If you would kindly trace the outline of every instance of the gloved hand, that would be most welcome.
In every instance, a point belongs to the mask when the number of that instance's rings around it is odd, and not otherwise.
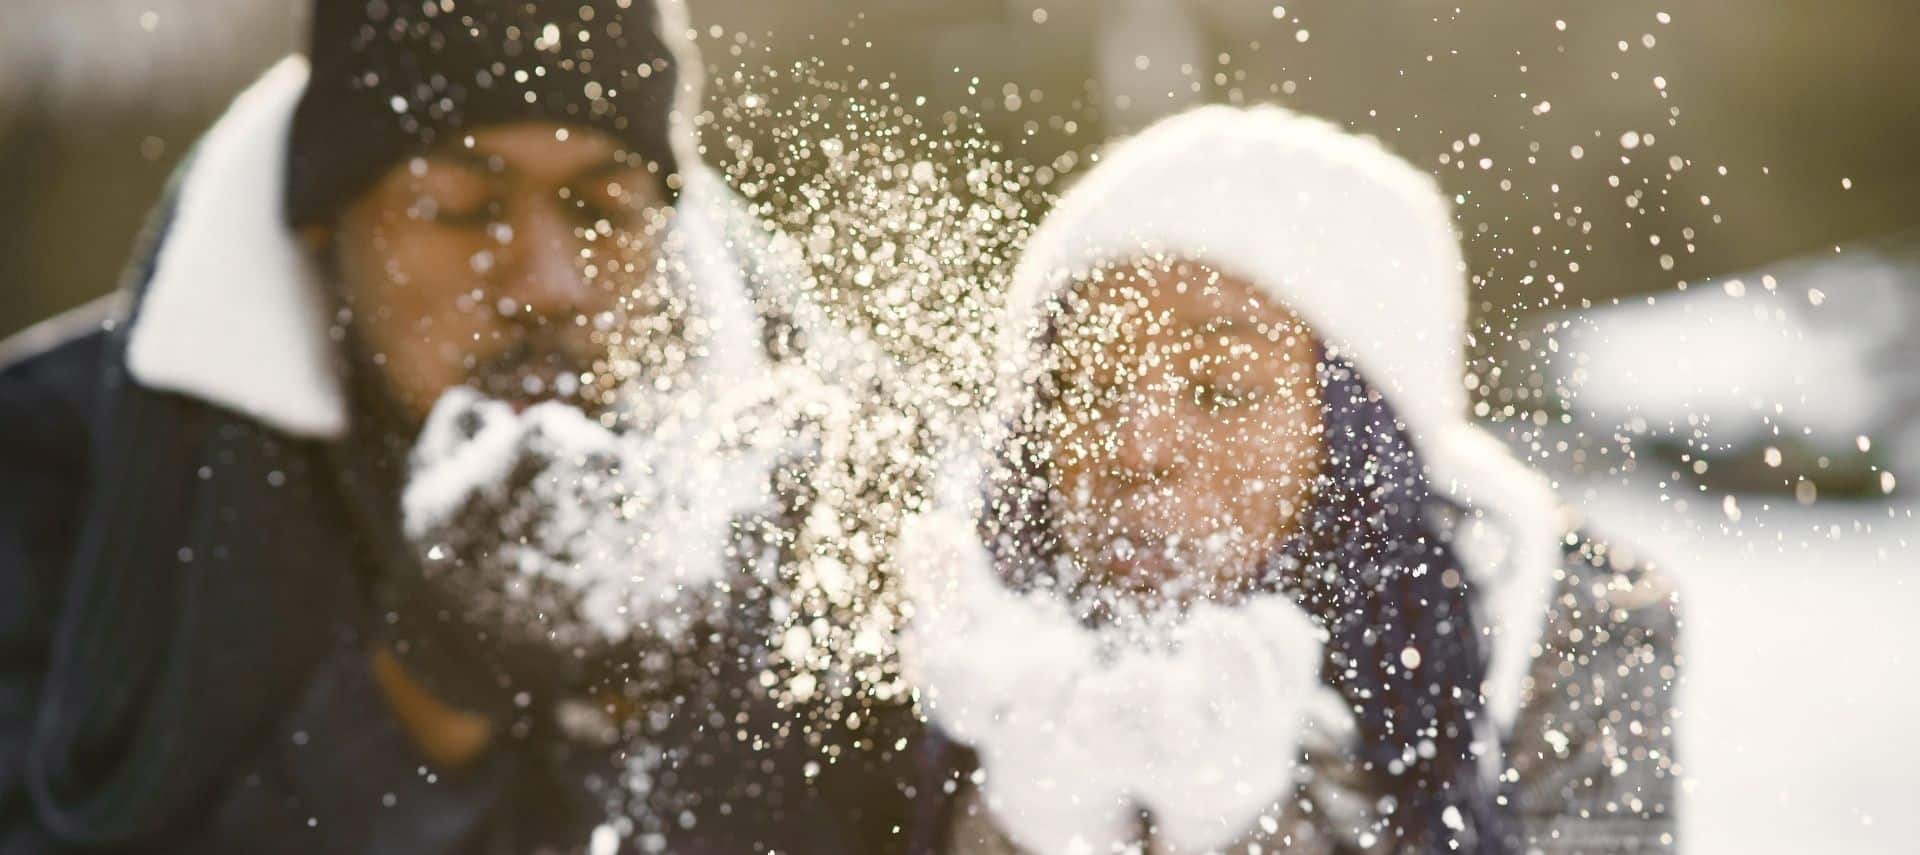
[[[573,407],[541,403],[520,412],[465,388],[448,392],[431,413],[414,450],[411,476],[402,494],[403,529],[419,556],[423,582],[475,632],[560,669],[682,645],[701,623],[717,615],[742,563],[737,535],[743,520],[771,507],[769,478],[778,454],[779,431],[765,430],[765,396],[696,400],[685,396],[648,402],[648,412],[628,414],[634,429],[616,434]]]

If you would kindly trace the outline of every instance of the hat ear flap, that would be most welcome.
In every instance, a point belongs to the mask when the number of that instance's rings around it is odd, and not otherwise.
[[[1506,447],[1480,429],[1463,423],[1442,434],[1427,450],[1428,479],[1434,492],[1451,500],[1469,513],[1455,539],[1470,584],[1480,592],[1476,602],[1479,622],[1491,631],[1490,659],[1484,691],[1491,716],[1503,730],[1511,724],[1523,700],[1523,684],[1531,659],[1531,648],[1544,625],[1554,574],[1564,560],[1564,538],[1571,528],[1567,513],[1547,478],[1517,461]]]

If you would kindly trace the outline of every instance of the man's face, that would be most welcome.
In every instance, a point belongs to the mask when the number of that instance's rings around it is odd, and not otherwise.
[[[1130,590],[1165,589],[1171,584],[1202,593],[1244,577],[1291,530],[1320,465],[1322,423],[1314,342],[1302,320],[1244,281],[1192,263],[1107,272],[1082,284],[1068,300],[1050,364],[1059,391],[1046,420],[1055,486],[1064,501],[1057,521],[1063,540],[1097,578]]]
[[[393,167],[343,212],[332,236],[340,288],[361,348],[405,413],[419,423],[445,389],[465,383],[522,407],[552,397],[590,403],[612,383],[609,349],[634,347],[645,331],[634,328],[634,317],[658,311],[659,243],[669,210],[658,176],[604,133],[540,121],[482,128]]]

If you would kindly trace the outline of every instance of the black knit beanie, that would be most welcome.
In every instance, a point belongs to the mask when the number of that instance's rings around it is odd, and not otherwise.
[[[654,0],[316,0],[311,29],[311,76],[291,125],[284,214],[291,226],[325,223],[395,162],[478,126],[536,119],[599,129],[625,142],[632,152],[658,165],[662,180],[676,169],[669,121],[682,71],[661,29],[661,17]]]

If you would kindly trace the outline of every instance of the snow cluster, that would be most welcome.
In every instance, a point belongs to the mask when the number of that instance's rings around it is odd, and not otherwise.
[[[1056,589],[1014,590],[996,570],[970,519],[945,511],[915,516],[902,530],[898,561],[915,609],[902,652],[909,678],[922,690],[928,713],[956,738],[976,747],[987,778],[981,783],[988,805],[1017,842],[1034,852],[1109,851],[1132,840],[1142,810],[1150,811],[1160,832],[1179,850],[1203,851],[1239,833],[1295,779],[1304,728],[1322,726],[1345,731],[1350,714],[1318,678],[1325,633],[1290,596],[1270,593],[1232,604],[1201,601],[1186,610],[1167,608],[1097,631],[1088,630],[1072,601]]]
[[[606,644],[641,634],[673,640],[724,591],[730,571],[740,563],[736,546],[742,521],[771,511],[770,473],[780,458],[795,451],[792,407],[776,403],[771,385],[698,393],[685,392],[648,399],[623,416],[633,427],[616,433],[576,408],[552,401],[522,411],[463,387],[449,391],[435,407],[413,452],[412,476],[401,497],[405,531],[422,553],[429,574],[467,574],[467,584],[490,587],[490,606],[508,627],[536,626],[560,646]]]

